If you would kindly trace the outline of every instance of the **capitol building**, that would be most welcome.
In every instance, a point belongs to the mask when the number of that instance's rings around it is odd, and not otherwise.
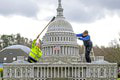
[[[94,54],[91,54],[92,62],[93,63],[86,63],[85,59],[84,54],[80,54],[79,46],[77,43],[77,39],[75,34],[71,25],[65,18],[63,15],[63,9],[61,4],[61,0],[58,0],[57,16],[56,17],[54,21],[49,24],[47,31],[43,37],[42,42],[43,42],[42,47],[43,56],[42,57],[37,63],[29,63],[23,59],[25,58],[21,56],[18,56],[17,61],[13,61],[12,63],[4,63],[3,67],[4,69],[4,77],[3,75],[4,80],[116,80],[117,78],[117,63],[109,63],[109,62],[104,60],[104,56],[94,56]]]

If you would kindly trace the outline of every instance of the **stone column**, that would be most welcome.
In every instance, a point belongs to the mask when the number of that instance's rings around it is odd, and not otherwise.
[[[47,47],[47,57],[49,54],[49,47]]]
[[[70,55],[70,47],[68,47],[68,55]]]
[[[39,77],[39,67],[37,67],[37,77]]]
[[[51,47],[49,45],[49,51],[48,55],[52,54],[51,53]]]
[[[52,66],[51,68],[51,79],[52,77]]]
[[[76,55],[76,51],[74,46],[74,55]]]
[[[21,77],[23,77],[23,73],[22,68],[21,66]],[[11,73],[12,75],[12,72]]]
[[[59,66],[58,68],[58,79],[59,77]]]
[[[46,68],[44,66],[44,77],[45,79],[46,71],[45,73],[46,69],[45,71]]]
[[[75,79],[77,75],[76,74],[76,66],[75,69]]]
[[[72,78],[74,75],[73,70],[73,66],[72,69]]]
[[[66,55],[68,55],[68,46],[66,46]]]
[[[100,76],[100,66],[98,69],[98,79]],[[110,72],[109,71],[109,73],[110,73]]]
[[[69,53],[71,56],[71,45],[69,48]]]
[[[68,77],[70,77],[70,67],[68,67]]]
[[[83,72],[83,66],[82,69],[82,78],[84,73]]]
[[[72,47],[70,47],[70,53],[72,56]]]
[[[63,77],[63,67],[61,67],[61,77]]]
[[[15,79],[16,77],[17,73],[16,70],[16,66],[15,68]]]
[[[76,47],[74,47],[74,55],[76,55]]]
[[[69,55],[69,47],[67,45],[67,55]]]
[[[62,48],[63,52],[62,50],[63,54],[64,56],[64,46],[62,47],[63,49]]]
[[[49,67],[47,67],[47,77],[49,77]]]
[[[53,53],[53,46],[51,46],[51,56]]]
[[[55,46],[53,46],[53,55],[55,55],[55,49],[54,51]]]
[[[42,67],[40,67],[41,71],[40,73],[41,75],[41,79],[42,77]]]
[[[46,47],[46,57],[48,54],[48,47]]]
[[[72,54],[74,57],[74,47],[72,47],[71,51],[72,49]]]
[[[49,45],[48,50],[47,56],[50,55],[50,47]]]
[[[54,73],[53,71],[54,75],[54,79],[56,76],[56,74],[55,67],[53,67]]]
[[[66,66],[65,68],[65,78],[66,76]]]
[[[67,55],[67,45],[65,48],[65,55]]]
[[[104,69],[104,77],[107,77],[106,72],[106,66]]]
[[[48,54],[48,47],[46,47],[46,57]]]
[[[78,67],[78,77],[80,77],[80,67]]]

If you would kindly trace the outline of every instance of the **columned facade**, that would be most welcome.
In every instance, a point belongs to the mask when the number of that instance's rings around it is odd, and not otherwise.
[[[11,63],[7,64],[4,65],[4,79],[7,80],[18,80],[16,79],[21,80],[55,80],[59,79],[63,80],[61,79],[70,80],[102,80],[100,79],[105,80],[116,80],[117,76],[116,72],[117,70],[117,65],[115,64],[99,64],[101,65],[95,64],[85,64],[87,63],[70,64],[64,63],[64,65],[59,62],[58,63],[50,64],[52,65],[48,64],[25,64],[27,65],[21,64],[15,64]],[[6,66],[9,65],[11,66]],[[18,67],[19,66],[21,67]]]

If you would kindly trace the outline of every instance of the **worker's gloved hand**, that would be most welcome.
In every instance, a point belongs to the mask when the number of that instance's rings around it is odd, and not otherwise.
[[[37,40],[38,39],[40,35],[38,35],[36,39]]]
[[[80,40],[82,40],[82,38],[77,38]]]

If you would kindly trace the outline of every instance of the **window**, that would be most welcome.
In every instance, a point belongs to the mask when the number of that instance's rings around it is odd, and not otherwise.
[[[7,69],[7,76],[10,76],[10,69]]]
[[[13,61],[17,60],[15,59],[17,58],[13,57]]]
[[[8,53],[12,55],[14,53]]]
[[[6,59],[8,58],[4,57],[4,61],[8,60]]]
[[[50,36],[50,40],[51,42],[51,38]]]
[[[17,70],[17,75],[18,77],[21,76],[20,72],[21,74],[19,67]]]
[[[25,59],[26,60],[28,60],[27,56]]]
[[[12,77],[16,76],[15,75],[15,71],[14,68],[11,69]]]
[[[104,69],[102,67],[100,70],[100,76],[104,76]]]
[[[61,36],[61,40],[62,42],[62,38]]]
[[[27,68],[27,76],[30,76],[30,68]]]
[[[59,38],[58,36],[58,40],[59,42]]]

